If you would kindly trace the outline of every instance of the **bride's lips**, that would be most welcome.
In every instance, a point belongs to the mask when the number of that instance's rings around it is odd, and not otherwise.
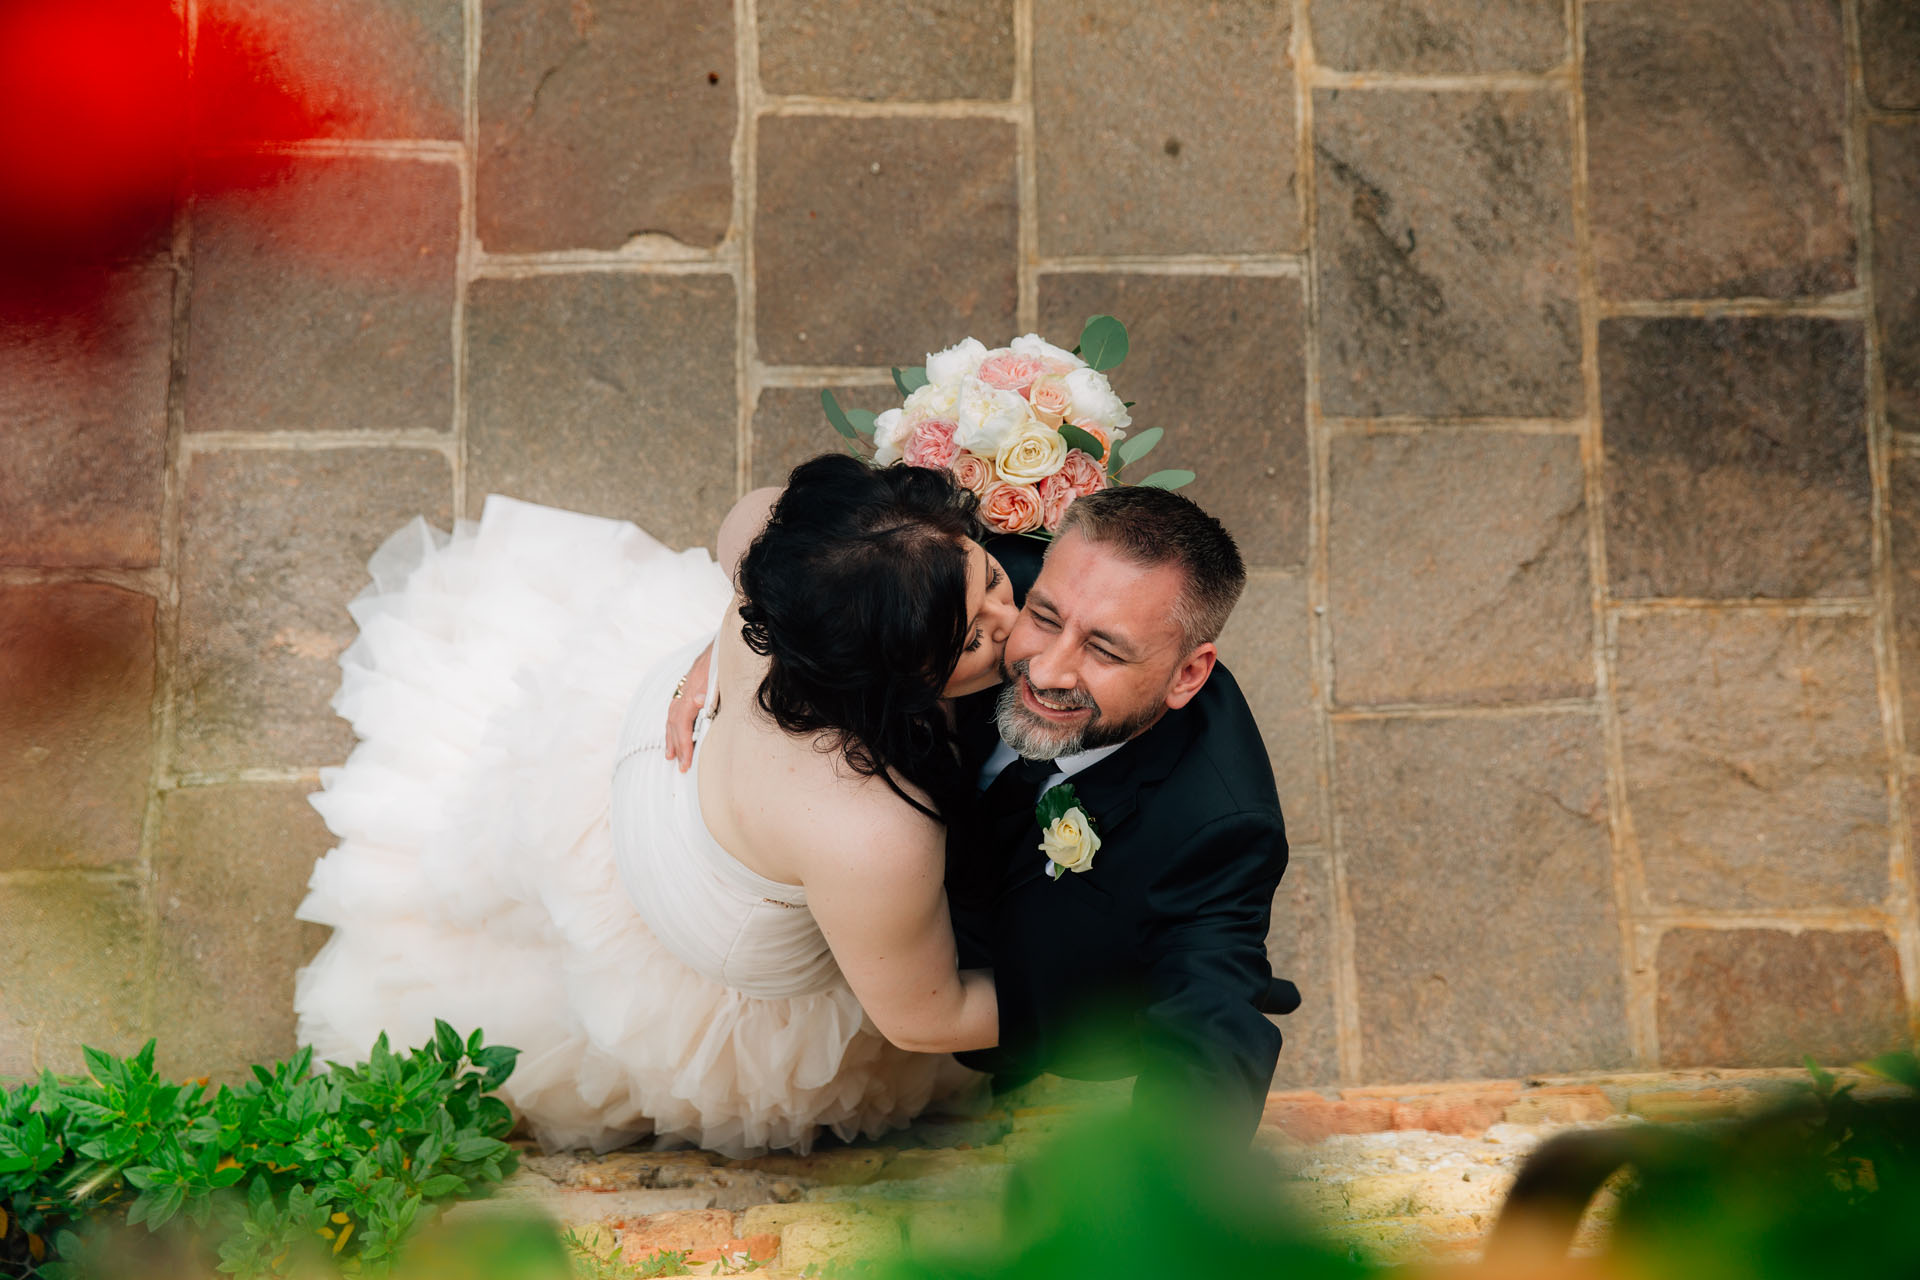
[[[1050,721],[1062,723],[1071,721],[1091,711],[1089,707],[1077,707],[1064,711],[1053,708],[1040,701],[1034,687],[1028,679],[1022,678],[1019,683],[1019,687],[1023,704],[1028,710]]]

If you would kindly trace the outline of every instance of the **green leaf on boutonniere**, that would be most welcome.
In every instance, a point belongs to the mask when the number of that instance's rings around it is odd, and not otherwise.
[[[1095,315],[1087,320],[1077,349],[1090,367],[1102,372],[1120,365],[1127,356],[1129,348],[1127,333],[1123,324],[1110,315]]]
[[[1104,450],[1098,439],[1084,429],[1064,422],[1059,429],[1059,433],[1069,448],[1078,449],[1098,462]]]
[[[1071,784],[1064,782],[1047,790],[1037,802],[1035,812],[1038,825],[1044,830],[1075,807],[1085,811]]]
[[[910,396],[914,391],[927,384],[928,379],[922,367],[910,367],[906,369],[892,368],[893,380],[903,397]]]
[[[823,409],[831,425],[846,439],[853,440],[858,438],[858,433],[830,389],[822,389],[820,396]]]

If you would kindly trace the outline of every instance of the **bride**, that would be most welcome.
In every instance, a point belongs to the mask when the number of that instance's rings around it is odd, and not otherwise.
[[[361,741],[312,799],[340,843],[317,862],[300,916],[335,932],[297,981],[298,1037],[325,1058],[355,1059],[383,1030],[397,1042],[424,1041],[437,1017],[523,1050],[503,1095],[549,1148],[680,1140],[734,1155],[888,1130],[975,1080],[947,1054],[994,1044],[998,1025],[990,975],[959,969],[943,891],[943,812],[966,794],[943,700],[991,686],[1016,612],[1006,577],[975,540],[974,499],[942,472],[824,456],[796,468],[785,490],[748,494],[720,527],[717,564],[700,549],[674,553],[633,525],[490,496],[480,520],[445,536],[416,519],[370,561],[373,583],[350,607],[361,634],[345,654],[336,706]],[[712,642],[712,670],[687,773],[670,756],[664,723],[692,661]]]

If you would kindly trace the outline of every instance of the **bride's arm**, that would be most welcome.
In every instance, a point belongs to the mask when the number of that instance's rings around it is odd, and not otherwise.
[[[716,561],[726,572],[730,581],[736,579],[740,562],[769,519],[772,506],[783,491],[775,486],[753,490],[735,504],[723,521],[716,535]],[[712,648],[710,644],[696,659],[683,681],[681,694],[669,703],[666,731],[666,759],[677,761],[684,773],[692,764],[692,729],[698,713],[709,697],[709,676]]]
[[[886,795],[879,806],[869,790],[858,813],[796,815],[796,824],[828,835],[806,852],[803,873],[809,904],[852,990],[883,1035],[901,1049],[925,1052],[952,1052],[989,1047],[998,1042],[997,1004],[991,975],[985,971],[960,971],[943,883],[944,829]]]

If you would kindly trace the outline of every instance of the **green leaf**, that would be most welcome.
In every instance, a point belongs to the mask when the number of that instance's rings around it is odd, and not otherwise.
[[[125,1082],[125,1070],[109,1055],[96,1049],[83,1046],[82,1051],[89,1073],[101,1085]]]
[[[1069,448],[1079,450],[1097,461],[1101,459],[1104,450],[1098,439],[1090,433],[1079,427],[1064,423],[1058,430]]]
[[[462,1162],[474,1162],[484,1160],[503,1148],[504,1144],[495,1139],[478,1136],[469,1136],[461,1139],[454,1143],[449,1152],[450,1159]]]
[[[1171,469],[1156,472],[1136,483],[1140,487],[1149,487],[1176,490],[1192,482],[1197,477],[1191,470]]]
[[[830,389],[822,389],[820,397],[823,409],[831,425],[844,437],[850,441],[857,439],[859,434],[855,429]]]
[[[1860,1064],[1862,1069],[1920,1092],[1920,1059],[1911,1053],[1894,1052],[1882,1055]]]
[[[896,386],[903,398],[911,395],[914,391],[927,384],[928,380],[923,368],[917,366],[904,369],[892,368],[892,376]]]
[[[1040,798],[1036,806],[1036,819],[1043,829],[1074,808],[1082,808],[1081,803],[1071,783],[1062,783],[1047,790]]]
[[[1088,319],[1081,335],[1078,350],[1089,366],[1098,371],[1104,371],[1120,365],[1128,355],[1129,345],[1126,329],[1117,319],[1108,315],[1096,315]]]
[[[1164,428],[1154,427],[1141,432],[1122,441],[1117,449],[1123,465],[1132,463],[1145,456],[1157,446],[1164,436]]]
[[[468,1184],[466,1179],[456,1174],[439,1174],[424,1181],[420,1187],[421,1194],[429,1199],[437,1199],[458,1193],[466,1188]]]
[[[456,1062],[464,1056],[464,1046],[461,1038],[455,1029],[444,1020],[435,1019],[434,1045],[440,1057],[447,1062]]]
[[[854,409],[845,411],[847,419],[859,435],[869,438],[873,436],[878,415],[871,411]]]

